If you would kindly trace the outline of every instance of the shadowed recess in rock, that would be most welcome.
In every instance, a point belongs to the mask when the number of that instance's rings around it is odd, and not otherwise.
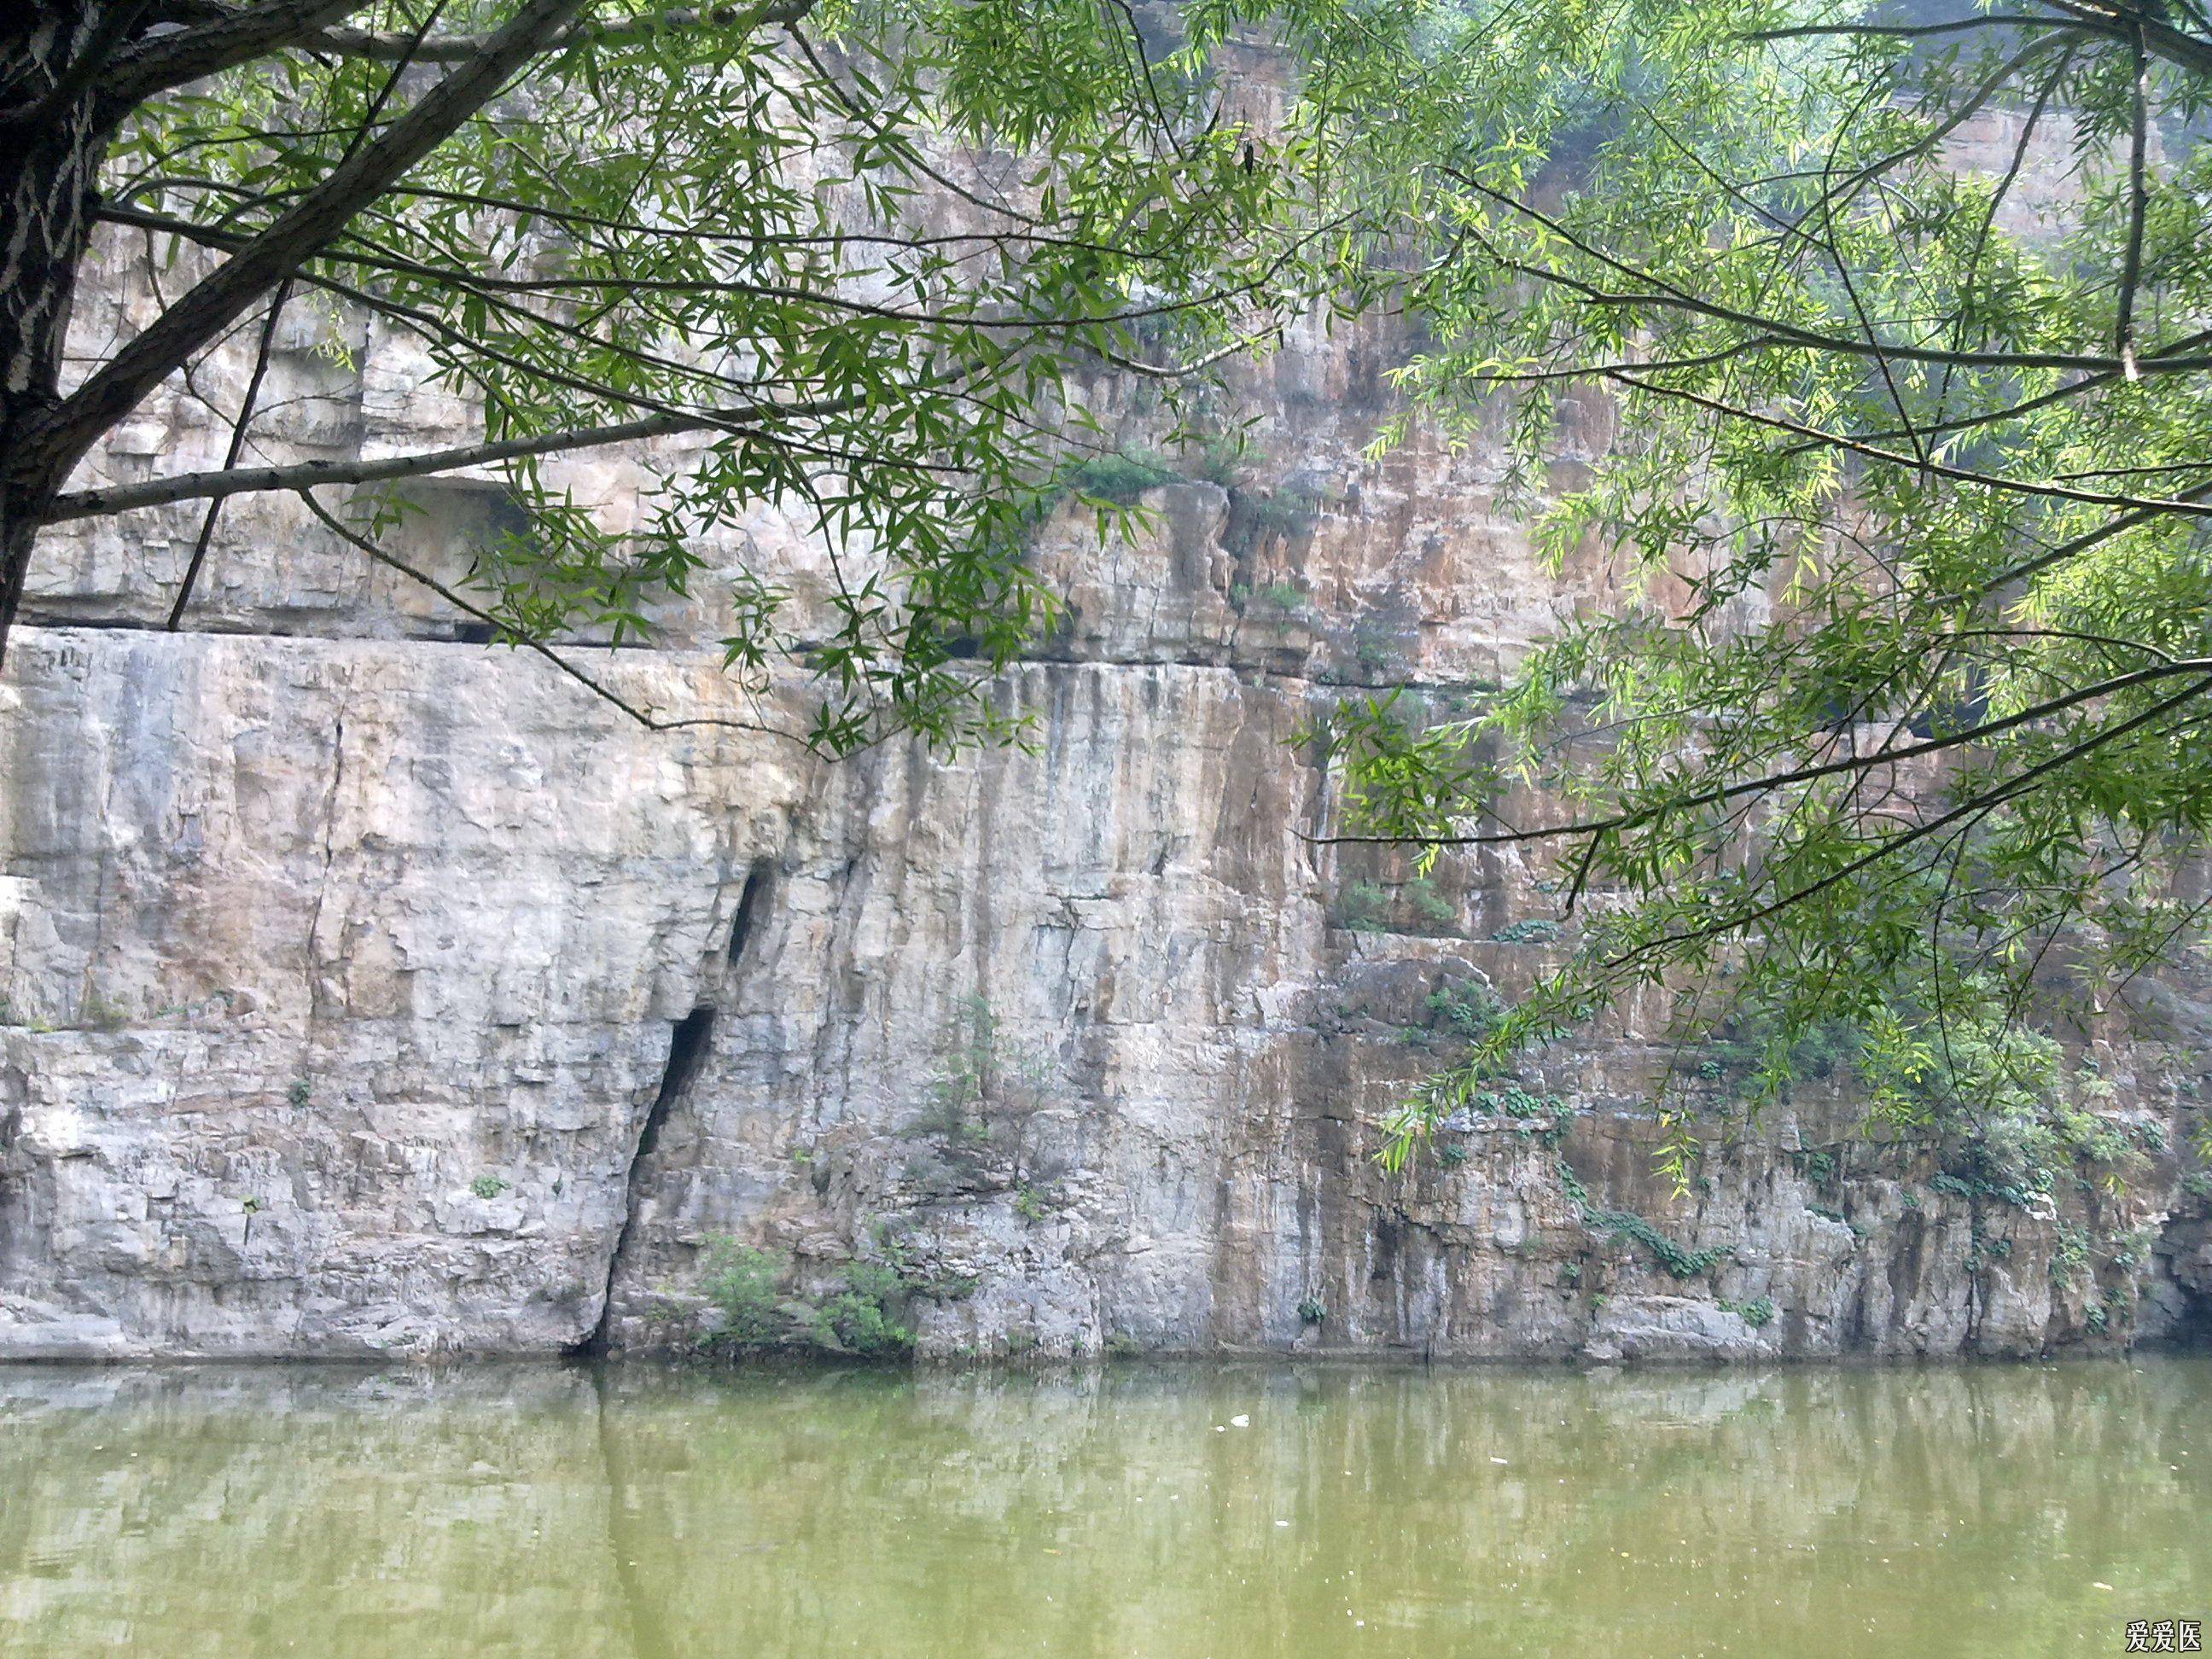
[[[669,1055],[658,1093],[643,1127],[635,1155],[641,1158],[653,1152],[668,1111],[692,1085],[703,1062],[716,1012],[713,1006],[702,1006],[694,1009],[673,1027]]]
[[[750,869],[741,895],[728,942],[726,958],[732,967],[738,965],[756,920],[757,908],[764,896],[769,879],[769,865],[764,861],[757,861]]]
[[[669,1112],[683,1098],[696,1079],[706,1056],[716,1012],[713,1005],[701,1005],[675,1024],[660,1085],[640,1133],[624,1185],[625,1200],[622,1223],[613,1250],[609,1255],[599,1318],[590,1335],[565,1350],[571,1354],[599,1352],[606,1347],[614,1281],[632,1230],[641,1196],[640,1168],[654,1149]]]

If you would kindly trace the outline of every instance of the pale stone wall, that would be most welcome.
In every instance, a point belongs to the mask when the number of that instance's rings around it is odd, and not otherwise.
[[[457,641],[457,617],[357,558],[288,502],[248,498],[227,509],[188,631],[158,631],[199,510],[147,512],[50,536],[0,701],[0,1357],[500,1352],[660,1341],[684,1329],[703,1247],[725,1234],[790,1251],[816,1285],[884,1236],[973,1291],[920,1309],[926,1354],[1279,1348],[1501,1355],[2030,1352],[2082,1339],[2097,1284],[2053,1287],[2050,1218],[1985,1217],[2011,1254],[1974,1257],[1967,1204],[1927,1190],[1925,1153],[1862,1145],[1844,1103],[1814,1097],[1717,1147],[1705,1187],[1676,1200],[1651,1171],[1650,1085],[1672,1058],[1651,1011],[1632,1008],[1528,1073],[1578,1109],[1557,1148],[1510,1118],[1469,1127],[1460,1158],[1390,1177],[1372,1163],[1374,1121],[1434,1056],[1404,1040],[1441,982],[1522,986],[1558,948],[1487,937],[1553,904],[1516,856],[1447,862],[1425,936],[1345,928],[1346,885],[1391,866],[1310,843],[1331,822],[1315,751],[1287,740],[1348,684],[1492,682],[1557,615],[1610,601],[1601,559],[1549,574],[1493,497],[1494,458],[1423,445],[1363,459],[1395,345],[1361,331],[1304,337],[1240,376],[1265,423],[1244,478],[1158,489],[1140,542],[1098,549],[1074,521],[1051,526],[1039,553],[1071,615],[994,692],[1036,718],[1034,748],[937,759],[896,744],[832,768],[776,739],[714,728],[647,734],[531,654]],[[262,427],[270,455],[352,455],[465,439],[469,411],[431,387],[404,338],[308,318],[281,334]],[[710,579],[647,647],[590,659],[626,696],[672,713],[755,715],[717,669],[718,601]],[[98,481],[213,463],[243,357],[151,402],[91,465]],[[2196,1004],[2179,998],[2178,1042],[2106,1053],[2123,1103],[2179,1130],[2203,1065]],[[1563,1155],[1598,1200],[1735,1258],[1686,1285],[1583,1226],[1556,1168]],[[991,1140],[974,1147],[926,1123],[963,1026],[981,1005],[998,1028]],[[2201,1224],[2100,1279],[2149,1296],[2103,1343],[2180,1316],[2212,1281]],[[451,575],[490,507],[482,484],[428,488],[408,546]],[[750,564],[807,593],[823,550],[765,513],[708,561]],[[2109,1237],[2167,1222],[2174,1170],[2167,1160],[2124,1198],[2081,1198],[2075,1219]],[[148,276],[119,244],[79,324],[88,343],[144,311]],[[637,457],[570,462],[580,495],[634,511]],[[1562,461],[1595,450],[1607,410],[1577,408]],[[1139,429],[1138,388],[1102,382],[1097,406]]]

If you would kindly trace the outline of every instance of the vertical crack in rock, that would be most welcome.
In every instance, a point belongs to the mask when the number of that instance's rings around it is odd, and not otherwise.
[[[307,932],[304,970],[310,1022],[321,1011],[317,939],[335,861],[335,839],[343,770],[343,720],[342,705],[334,720],[331,744],[332,765],[331,782],[325,805],[321,871]]]
[[[615,1285],[621,1262],[628,1249],[641,1197],[643,1164],[658,1144],[660,1133],[671,1109],[687,1094],[704,1061],[717,1009],[712,1004],[698,1006],[672,1027],[669,1051],[659,1087],[641,1127],[626,1175],[623,1220],[613,1250],[610,1254],[599,1317],[591,1336],[567,1350],[573,1354],[592,1354],[605,1352],[610,1340]]]
[[[738,965],[755,921],[757,904],[763,897],[768,884],[769,863],[760,860],[750,866],[741,895],[729,938],[726,953],[726,963],[732,969]]]

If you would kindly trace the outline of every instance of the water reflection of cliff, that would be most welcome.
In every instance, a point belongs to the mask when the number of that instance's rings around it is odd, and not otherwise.
[[[526,1655],[1473,1652],[2043,1652],[2116,1644],[2122,1617],[2211,1613],[2195,1528],[2212,1486],[2203,1437],[2212,1362],[2177,1360],[2031,1368],[1594,1376],[1546,1371],[1137,1367],[1042,1379],[794,1374],[726,1378],[635,1370],[14,1371],[0,1380],[0,1649],[11,1653]]]

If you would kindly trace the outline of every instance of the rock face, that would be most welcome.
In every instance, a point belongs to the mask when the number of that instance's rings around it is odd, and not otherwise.
[[[1687,1197],[1655,1173],[1651,1087],[1678,1060],[1654,1011],[1633,1007],[1553,1054],[1405,1176],[1376,1165],[1374,1121],[1454,1041],[1455,1010],[1514,992],[1556,957],[1537,867],[1486,854],[1414,885],[1388,860],[1315,844],[1331,815],[1317,744],[1293,739],[1350,685],[1418,683],[1441,697],[1494,678],[1554,615],[1608,599],[1601,560],[1548,574],[1494,499],[1486,459],[1421,447],[1364,460],[1393,345],[1358,333],[1305,339],[1244,375],[1263,440],[1242,477],[1156,489],[1144,537],[1101,549],[1071,515],[1039,551],[1071,609],[1064,627],[991,694],[1035,720],[1031,747],[945,758],[894,744],[836,766],[734,726],[647,733],[536,656],[471,642],[465,620],[364,562],[293,509],[250,498],[226,509],[187,632],[160,631],[198,511],[149,512],[50,537],[0,700],[0,1358],[491,1352],[667,1343],[697,1329],[702,1267],[724,1237],[788,1254],[803,1291],[829,1288],[857,1257],[902,1268],[925,1356],[1240,1349],[1610,1358],[2036,1352],[2203,1325],[2212,1300],[2205,1202],[2183,1194],[2173,1159],[2205,1062],[2185,1019],[2178,1042],[2100,1045],[2115,1120],[2148,1149],[2125,1193],[2075,1192],[2051,1215],[1931,1187],[1935,1149],[1860,1138],[1847,1099],[1820,1089],[1716,1139]],[[343,374],[307,326],[281,334],[261,434],[272,454],[373,453],[466,436],[468,413],[431,391],[407,342],[358,328]],[[642,648],[588,659],[629,700],[693,716],[762,718],[720,676],[708,584]],[[227,418],[173,387],[95,459],[101,481],[213,464]],[[465,479],[424,489],[410,550],[450,575],[500,500]],[[823,551],[769,514],[713,558],[771,568],[804,598]],[[118,256],[78,322],[89,337],[137,325],[145,278]],[[577,490],[620,516],[638,489],[635,457],[574,463]],[[1607,411],[1589,406],[1562,459],[1595,446]],[[1129,387],[1101,384],[1101,411],[1140,423]],[[198,386],[220,406],[244,370],[234,362]]]

